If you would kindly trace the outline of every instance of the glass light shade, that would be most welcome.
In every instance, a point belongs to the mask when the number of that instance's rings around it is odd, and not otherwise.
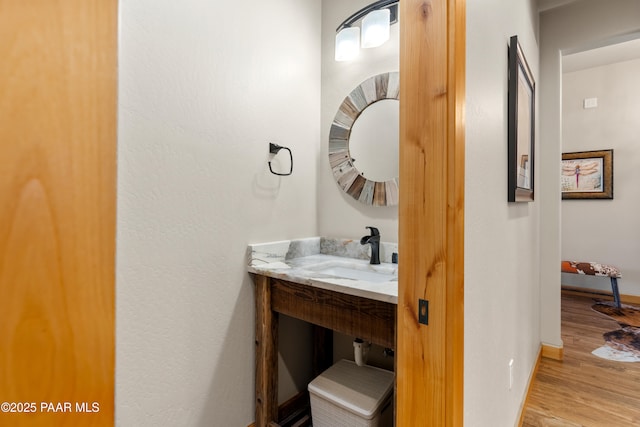
[[[348,27],[339,31],[336,36],[335,53],[335,61],[347,61],[356,58],[359,52],[360,32],[360,27]]]
[[[390,9],[382,9],[380,10],[374,11],[366,15],[362,22],[362,48],[370,48],[377,47],[385,43],[390,37]]]

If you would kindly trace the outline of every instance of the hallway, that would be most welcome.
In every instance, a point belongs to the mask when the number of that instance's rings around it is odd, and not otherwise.
[[[596,357],[590,353],[604,344],[602,334],[619,328],[617,323],[591,309],[595,299],[588,297],[562,294],[562,337],[564,344],[564,358],[562,362],[549,359],[542,359],[525,409],[522,426],[527,427],[557,426],[614,427],[636,426],[640,425],[640,363],[630,363],[610,361]]]

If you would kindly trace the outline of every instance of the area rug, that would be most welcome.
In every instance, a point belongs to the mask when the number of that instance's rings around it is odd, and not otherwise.
[[[640,362],[640,308],[623,304],[620,309],[616,307],[610,302],[601,301],[593,305],[592,309],[613,319],[620,325],[620,329],[604,333],[605,345],[593,351],[592,354],[605,359],[623,362]]]

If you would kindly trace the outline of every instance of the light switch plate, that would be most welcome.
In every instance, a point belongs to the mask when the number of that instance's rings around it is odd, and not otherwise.
[[[419,303],[418,318],[420,324],[428,325],[428,321],[429,303],[427,300],[419,299]]]

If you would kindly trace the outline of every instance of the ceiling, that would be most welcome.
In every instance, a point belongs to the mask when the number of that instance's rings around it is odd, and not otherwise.
[[[601,66],[614,63],[627,61],[635,59],[640,59],[640,34],[628,35],[622,38],[602,43],[602,46],[598,46],[588,50],[563,55],[563,72],[569,72]],[[538,0],[538,11],[543,12],[569,4],[577,2],[582,0]]]
[[[538,0],[538,11],[541,12],[561,6],[567,4],[572,3],[580,0]]]
[[[640,59],[640,38],[636,38],[631,40],[605,46],[581,52],[571,54],[563,56],[563,73],[581,70],[609,64],[637,59]]]

